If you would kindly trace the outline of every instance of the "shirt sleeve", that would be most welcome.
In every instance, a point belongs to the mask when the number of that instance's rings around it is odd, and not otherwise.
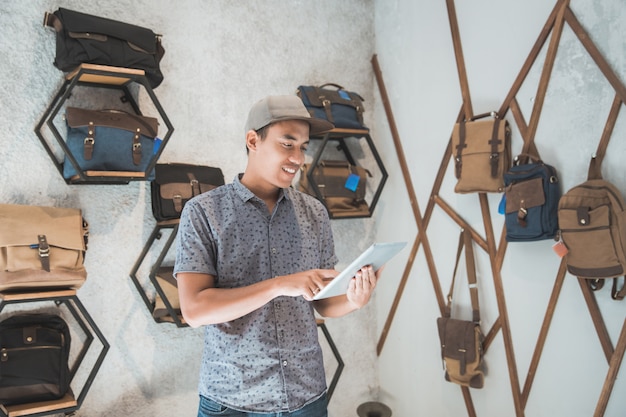
[[[191,200],[184,206],[181,216],[178,230],[176,238],[176,255],[174,269],[174,277],[179,272],[188,272],[209,274],[217,277],[216,258],[216,246],[207,216],[201,205],[197,200]]]

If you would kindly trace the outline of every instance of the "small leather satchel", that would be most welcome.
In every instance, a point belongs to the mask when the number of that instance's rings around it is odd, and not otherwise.
[[[86,279],[87,273],[83,265],[88,235],[88,224],[83,220],[80,209],[4,204],[0,204],[0,291],[29,289],[70,288],[79,288]]]
[[[556,170],[553,166],[544,163],[536,156],[521,154],[515,160],[515,164],[504,174],[505,190],[505,215],[506,237],[507,242],[524,241],[531,241],[554,238],[558,230],[558,203],[561,196],[560,184]]]
[[[82,171],[93,175],[101,171],[110,172],[126,172],[130,175],[146,171],[161,141],[156,141],[158,129],[158,119],[150,117],[142,116],[116,110],[91,110],[72,107],[67,107],[66,112],[67,135],[66,143],[72,155]],[[78,176],[78,172],[66,154],[63,169],[63,175],[66,180]],[[151,170],[146,179],[151,181],[155,172]]]
[[[152,209],[155,219],[159,221],[178,219],[186,202],[195,196],[225,184],[221,168],[198,165],[175,163],[167,164],[157,164],[155,168],[155,179],[151,182]]]
[[[298,86],[297,93],[309,111],[312,117],[326,119],[337,128],[365,130],[370,130],[364,125],[363,116],[364,111],[363,98],[357,93],[348,91],[338,84],[329,83],[319,86]]]
[[[503,175],[511,165],[511,139],[510,128],[507,121],[501,119],[495,113],[486,113],[469,120],[463,120],[455,125],[452,135],[452,156],[455,168],[455,175],[458,180],[454,192],[461,193],[484,192],[504,192],[504,182]],[[490,115],[494,115],[492,119],[486,120],[478,120]]]
[[[53,64],[59,69],[66,72],[72,71],[82,63],[96,64],[144,70],[147,80],[152,88],[156,88],[162,81],[164,77],[160,69],[160,62],[165,52],[161,44],[161,36],[146,28],[114,20],[62,8],[52,13],[46,12],[44,19],[44,26],[52,27],[56,33],[56,56]]]
[[[0,403],[4,405],[20,404],[60,399],[69,391],[70,373],[68,365],[71,339],[70,331],[66,322],[57,315],[38,313],[14,315],[0,322]]]
[[[344,160],[322,160],[315,168],[311,168],[311,164],[303,164],[298,185],[298,189],[303,192],[318,197],[326,206],[332,217],[338,218],[343,217],[366,217],[370,216],[368,203],[365,199],[367,181],[367,177],[371,176],[367,170],[361,167],[353,165]],[[314,188],[318,187],[319,195]]]
[[[444,376],[447,381],[473,388],[482,388],[484,384],[483,344],[484,338],[480,326],[480,316],[477,284],[471,234],[468,230],[463,230],[460,235],[454,271],[443,317],[437,318],[438,331],[440,340],[442,360],[444,365]],[[452,295],[454,290],[455,278],[460,257],[464,245],[473,317],[471,321],[451,318],[452,305]]]

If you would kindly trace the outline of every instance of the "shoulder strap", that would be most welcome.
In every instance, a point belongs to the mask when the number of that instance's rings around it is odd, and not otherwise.
[[[474,323],[480,323],[480,318],[479,303],[477,281],[473,244],[471,234],[468,230],[464,230],[465,252],[468,281],[470,291],[473,319]]]
[[[447,303],[445,308],[444,317],[451,317],[451,307],[455,281],[457,271],[461,252],[465,245],[465,255],[468,281],[470,292],[472,311],[473,315],[472,320],[476,323],[480,323],[480,317],[478,293],[473,246],[471,234],[468,230],[462,229],[459,238],[454,269],[449,291],[447,297]]]

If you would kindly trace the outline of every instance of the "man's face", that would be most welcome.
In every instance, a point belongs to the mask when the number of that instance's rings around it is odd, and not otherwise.
[[[266,138],[258,143],[256,154],[257,166],[264,171],[262,174],[266,179],[274,185],[280,188],[285,188],[291,185],[292,182],[305,160],[305,153],[309,143],[309,126],[307,122],[296,120],[289,120],[275,123],[268,127]]]

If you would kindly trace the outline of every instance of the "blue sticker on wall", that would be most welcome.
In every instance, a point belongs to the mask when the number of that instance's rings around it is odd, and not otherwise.
[[[350,190],[350,191],[354,192],[357,190],[360,179],[361,178],[357,175],[352,173],[348,177],[346,181],[344,186],[345,188]]]

